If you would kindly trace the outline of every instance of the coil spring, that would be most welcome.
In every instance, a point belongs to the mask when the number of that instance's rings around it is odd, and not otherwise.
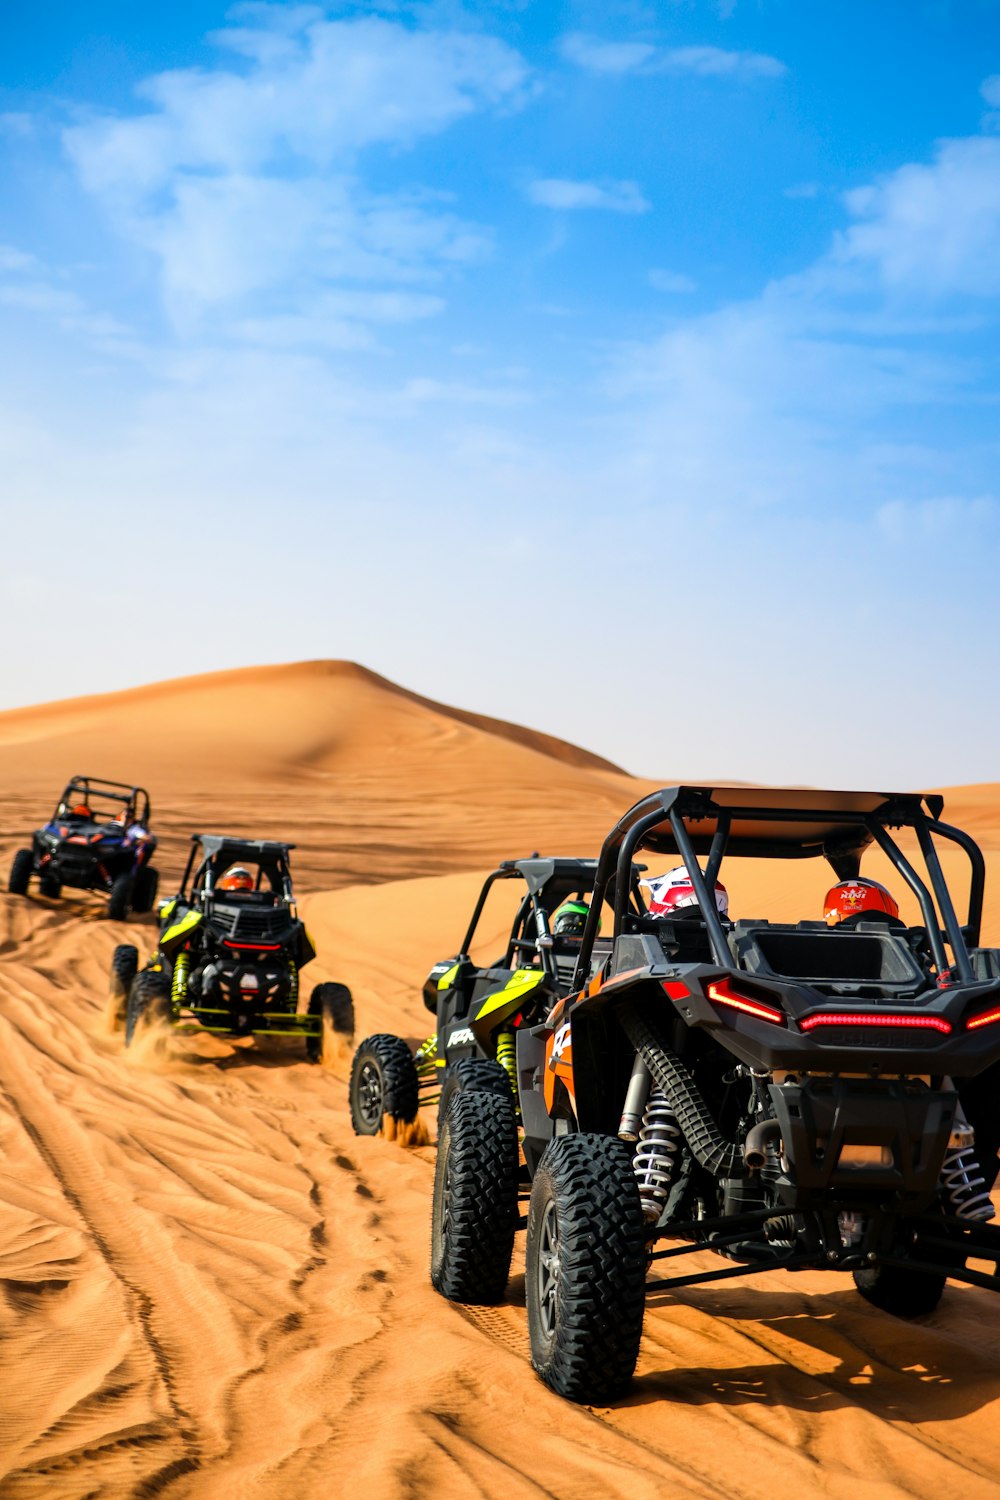
[[[427,1038],[420,1046],[414,1056],[414,1060],[418,1073],[434,1072],[438,1048],[438,1038],[436,1032]]]
[[[633,1169],[637,1180],[644,1217],[651,1222],[658,1220],[674,1181],[678,1155],[683,1141],[682,1133],[664,1090],[657,1084],[651,1089],[644,1113],[633,1163]]]
[[[498,1033],[496,1059],[506,1073],[511,1085],[512,1092],[516,1102],[518,1097],[516,1062],[516,1047],[514,1031],[508,1028]]]
[[[298,965],[292,960],[288,960],[288,1008],[290,1012],[296,1013],[298,1008],[299,992],[299,976]]]
[[[994,1217],[995,1210],[973,1153],[969,1147],[951,1148],[945,1155],[942,1167],[941,1179],[951,1206],[956,1217],[968,1220],[988,1221]]]
[[[188,978],[190,967],[190,954],[186,951],[182,951],[175,957],[171,981],[171,1007],[175,1016],[187,1002],[188,988]]]

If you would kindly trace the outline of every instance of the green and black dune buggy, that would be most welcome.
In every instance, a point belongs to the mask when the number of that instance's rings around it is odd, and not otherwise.
[[[435,1030],[414,1053],[400,1036],[381,1032],[365,1038],[355,1051],[349,1092],[352,1122],[357,1135],[379,1134],[385,1120],[409,1123],[416,1119],[420,1104],[438,1104],[439,1114],[455,1091],[469,1086],[517,1095],[515,1040],[519,1028],[537,1024],[571,985],[597,867],[594,859],[536,856],[502,862],[486,879],[458,953],[434,965],[423,988],[424,1004],[436,1017]],[[522,892],[505,951],[495,963],[482,968],[469,957],[480,922],[497,882],[520,881]]]
[[[314,987],[306,1010],[300,1004],[300,972],[316,955],[309,933],[297,914],[289,865],[290,844],[196,833],[178,895],[159,906],[160,933],[157,948],[140,971],[136,947],[124,944],[115,949],[112,965],[112,992],[118,999],[128,1047],[143,1027],[158,1019],[184,1031],[206,1031],[232,1037],[295,1036],[304,1038],[309,1060],[320,1060],[324,1028],[353,1035],[354,1019],[352,994],[344,984],[324,983]]]

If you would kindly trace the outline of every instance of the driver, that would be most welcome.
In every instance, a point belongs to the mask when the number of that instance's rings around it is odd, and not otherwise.
[[[582,938],[586,922],[590,909],[588,903],[581,900],[567,900],[557,910],[554,916],[552,926],[552,935],[578,941]]]
[[[824,917],[829,926],[835,926],[849,919],[868,914],[875,916],[886,916],[899,920],[899,908],[891,892],[877,881],[860,876],[854,879],[838,883],[827,892],[824,902]]]
[[[220,891],[233,892],[252,892],[254,888],[254,880],[252,874],[247,868],[240,865],[231,865],[218,881],[216,889]]]
[[[639,883],[649,891],[648,915],[652,917],[670,917],[685,907],[699,907],[698,897],[685,866],[681,865],[660,876],[652,876]],[[715,900],[719,914],[724,918],[728,918],[729,908],[727,889],[717,880],[715,886]]]

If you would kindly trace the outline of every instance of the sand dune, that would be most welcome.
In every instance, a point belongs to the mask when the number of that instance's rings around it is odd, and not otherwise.
[[[154,942],[150,922],[107,923],[97,901],[0,898],[0,1489],[5,1500],[133,1496],[318,1500],[338,1495],[652,1500],[652,1496],[773,1498],[776,1491],[846,1500],[996,1496],[1000,1464],[996,1401],[1000,1388],[1000,1303],[985,1290],[950,1288],[936,1314],[910,1327],[868,1308],[841,1277],[777,1275],[756,1283],[697,1288],[651,1300],[634,1394],[614,1409],[579,1410],[550,1395],[530,1372],[519,1268],[501,1308],[459,1311],[435,1296],[426,1275],[432,1152],[352,1136],[343,1078],[284,1053],[171,1037],[126,1053],[104,1023],[107,966],[116,941]],[[36,817],[37,787],[85,762],[145,777],[178,831],[217,794],[236,815],[244,786],[221,755],[235,703],[277,716],[282,700],[288,725],[256,728],[246,784],[292,825],[314,893],[303,904],[320,953],[310,978],[344,978],[355,990],[359,1031],[390,1028],[417,1039],[429,1025],[418,988],[430,963],[454,950],[485,865],[522,847],[590,848],[640,788],[619,772],[408,698],[365,674],[308,666],[115,696],[102,708],[77,704],[0,716],[6,848]],[[765,889],[750,866],[730,881],[740,908],[801,910],[825,883],[822,872],[790,866]],[[972,787],[956,799],[987,827],[1000,824],[1000,796]],[[313,844],[317,802],[331,843]],[[394,807],[397,823],[377,820],[381,796]],[[165,737],[176,709],[188,732]],[[348,883],[350,867],[383,884]]]

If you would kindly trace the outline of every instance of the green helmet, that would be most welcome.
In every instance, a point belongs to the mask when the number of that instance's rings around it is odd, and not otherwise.
[[[591,908],[586,902],[577,900],[568,900],[556,912],[553,919],[552,930],[554,936],[581,938]]]

